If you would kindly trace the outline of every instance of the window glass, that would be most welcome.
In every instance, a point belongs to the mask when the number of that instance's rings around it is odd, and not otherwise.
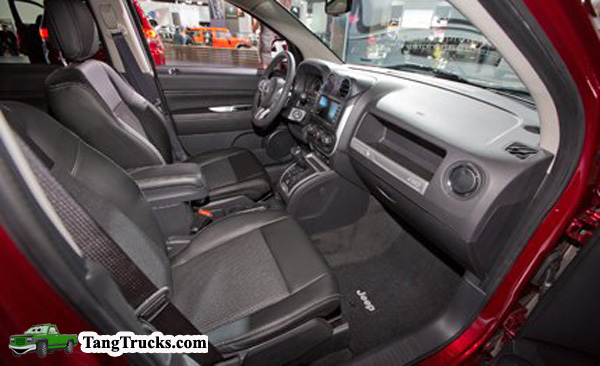
[[[311,0],[292,0],[291,12],[345,62],[414,72],[427,73],[485,87],[513,93],[527,97],[528,91],[511,67],[491,42],[466,18],[448,2],[437,0],[354,0],[351,13],[336,17],[330,16],[325,12],[325,1]]]
[[[269,63],[276,49],[272,45],[279,37],[248,14],[223,0],[190,1],[173,3],[161,1],[150,0],[138,2],[146,20],[146,27],[152,27],[161,44],[153,47],[152,40],[147,37],[155,64],[175,66],[180,65],[196,66],[254,68],[263,68]],[[164,63],[160,58],[161,51],[164,55]]]
[[[41,3],[35,2],[16,1],[15,4],[17,11],[18,12],[22,22],[26,24],[40,24],[43,14],[43,7]]]
[[[56,328],[55,327],[51,327],[49,330],[49,334],[57,334]]]
[[[0,0],[0,63],[29,63],[28,57],[21,52],[19,48],[19,40],[17,34],[17,24],[14,19],[7,0]]]
[[[24,333],[26,334],[46,334],[48,329],[48,326],[38,325],[39,326],[34,326],[29,329]]]
[[[8,0],[0,0],[0,63],[21,64],[46,64],[50,62],[46,43],[47,35],[47,31],[43,24],[43,9],[42,2],[37,0],[11,0],[13,7],[9,6]]]

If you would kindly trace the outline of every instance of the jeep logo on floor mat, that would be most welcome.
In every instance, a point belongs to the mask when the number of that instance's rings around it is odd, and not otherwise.
[[[375,311],[376,309],[375,307],[369,299],[367,295],[367,292],[359,290],[357,290],[356,293],[359,297],[362,302],[363,302],[365,309],[371,312]]]

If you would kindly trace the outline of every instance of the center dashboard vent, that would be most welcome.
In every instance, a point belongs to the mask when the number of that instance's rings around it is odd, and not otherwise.
[[[516,142],[511,144],[507,147],[505,149],[508,153],[522,160],[523,160],[538,153],[537,149],[526,145],[521,143]]]
[[[341,98],[345,98],[349,95],[351,87],[351,81],[348,79],[343,79],[340,84],[338,91],[338,96]]]

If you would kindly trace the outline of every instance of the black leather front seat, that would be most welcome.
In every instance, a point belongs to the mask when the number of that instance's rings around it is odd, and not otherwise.
[[[112,238],[158,288],[168,287],[171,300],[196,327],[208,335],[211,342],[223,353],[232,353],[262,344],[286,333],[295,335],[294,330],[309,323],[319,322],[339,309],[340,297],[335,279],[330,269],[297,223],[284,212],[272,211],[238,214],[213,223],[197,234],[187,248],[173,257],[167,258],[165,239],[143,194],[126,172],[40,110],[17,102],[0,102],[0,111],[13,128],[56,176],[60,174],[76,181],[87,190],[77,188],[79,197],[85,194],[96,202],[100,199],[107,204],[101,211],[117,224],[123,234]],[[296,346],[310,344],[312,337],[301,341],[291,338]]]
[[[88,143],[126,169],[173,163],[172,146],[166,128],[163,114],[152,104],[139,94],[113,69],[107,64],[90,58],[97,53],[100,43],[95,21],[87,5],[80,0],[45,0],[46,19],[51,43],[60,49],[63,57],[71,63],[68,67],[60,68],[48,77],[46,84],[47,97],[50,111],[58,120]],[[250,151],[240,148],[228,148],[188,158],[187,162],[195,162],[201,165],[201,170],[209,185],[210,198],[214,200],[243,195],[255,201],[267,195],[271,190],[268,176],[259,161]]]

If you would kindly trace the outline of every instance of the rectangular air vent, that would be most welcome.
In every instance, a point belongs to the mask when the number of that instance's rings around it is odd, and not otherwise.
[[[505,148],[506,151],[512,155],[522,160],[523,160],[538,153],[538,149],[525,145],[521,143],[515,142]]]
[[[338,92],[338,96],[345,99],[348,95],[350,91],[351,85],[351,83],[349,79],[343,79],[340,85]]]

